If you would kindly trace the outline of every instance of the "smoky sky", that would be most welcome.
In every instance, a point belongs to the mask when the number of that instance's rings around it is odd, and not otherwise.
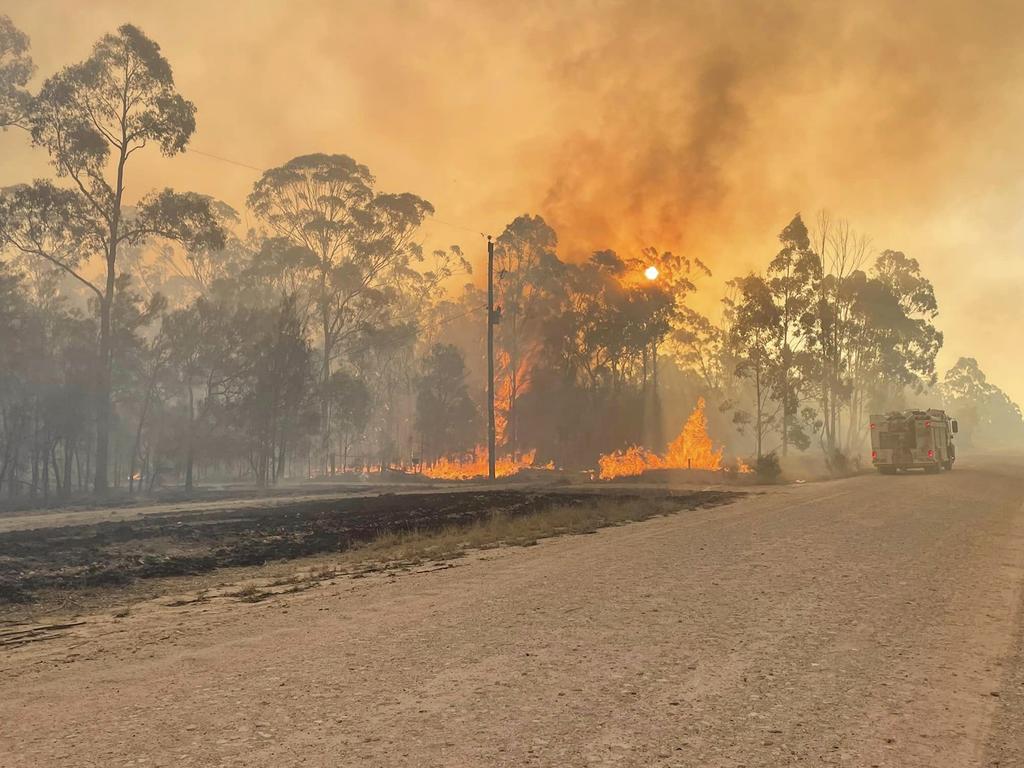
[[[438,218],[424,229],[428,247],[459,243],[478,261],[484,249],[480,232],[496,233],[520,212],[540,213],[556,228],[563,256],[574,260],[608,247],[627,253],[649,245],[699,256],[714,270],[694,300],[713,314],[726,279],[764,265],[776,250],[776,235],[798,210],[810,221],[823,208],[870,236],[873,250],[899,249],[918,259],[935,284],[946,341],[940,372],[961,355],[975,356],[996,383],[1024,401],[1024,364],[1012,349],[1024,328],[1020,298],[1024,293],[1024,229],[1018,213],[1024,202],[1024,56],[1020,42],[1024,9],[1011,2],[482,2],[77,2],[0,0],[0,7],[31,37],[40,77],[86,56],[93,41],[125,20],[137,24],[163,46],[181,91],[199,107],[193,148],[261,169],[313,151],[348,153],[372,168],[382,190],[415,192],[435,203]],[[140,155],[128,196],[159,184],[211,194],[240,207],[258,172],[193,153],[171,159]],[[0,136],[0,185],[47,173],[45,159],[12,132]]]

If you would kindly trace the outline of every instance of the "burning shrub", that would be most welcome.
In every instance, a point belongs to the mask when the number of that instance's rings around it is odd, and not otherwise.
[[[716,471],[722,469],[723,448],[715,448],[708,433],[704,398],[699,398],[695,407],[679,435],[668,447],[666,453],[662,456],[639,446],[632,446],[625,450],[603,455],[599,458],[600,478],[605,479],[641,475],[645,470],[668,469],[699,469]]]

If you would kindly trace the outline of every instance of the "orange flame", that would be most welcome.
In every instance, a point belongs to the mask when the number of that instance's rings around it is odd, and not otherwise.
[[[487,449],[483,446],[477,446],[469,457],[463,460],[442,458],[430,466],[423,469],[422,474],[433,479],[463,480],[487,477],[488,471]],[[535,451],[524,452],[518,460],[510,456],[496,458],[496,477],[501,478],[514,476],[524,469],[533,468],[553,470],[555,465],[551,463],[542,467],[533,467]]]
[[[511,363],[511,357],[507,351],[499,351],[497,358],[498,369],[497,384],[495,394],[495,430],[497,443],[501,445],[506,443],[508,438],[507,432],[509,417],[513,403],[513,373]],[[532,383],[530,377],[531,364],[533,355],[527,352],[521,358],[515,369],[515,399],[521,398],[528,391]]]
[[[488,477],[487,451],[485,446],[479,445],[462,459],[443,457],[433,464],[422,469],[422,474],[433,479],[463,480]],[[513,406],[513,371],[510,355],[505,351],[500,351],[497,360],[499,372],[495,394],[495,427],[496,443],[499,447],[508,442],[509,415]],[[498,478],[514,476],[524,469],[534,469],[555,470],[554,461],[542,466],[534,466],[536,451],[532,450],[498,457],[495,463],[495,473]],[[515,398],[519,398],[527,391],[532,383],[529,377],[533,355],[529,353],[523,355],[515,369]]]
[[[707,420],[704,412],[705,402],[703,398],[699,398],[695,407],[677,438],[671,443],[663,457],[640,446],[631,446],[625,450],[603,455],[599,458],[599,478],[604,479],[641,475],[645,470],[660,469],[696,469],[718,471],[722,469],[722,459],[724,448],[715,449],[707,430]]]

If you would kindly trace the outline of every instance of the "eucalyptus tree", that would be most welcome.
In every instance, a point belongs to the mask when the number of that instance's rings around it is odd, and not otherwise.
[[[906,389],[919,394],[936,383],[935,359],[943,343],[943,334],[935,327],[938,305],[932,284],[922,273],[918,261],[898,251],[886,250],[877,257],[869,271],[853,273],[847,285],[854,302],[847,321],[850,327],[843,368],[851,388],[848,402],[849,426],[846,432],[844,449],[848,453],[855,451],[868,435],[865,426],[869,405],[872,410],[884,410],[900,402]]]
[[[807,331],[808,345],[811,352],[807,364],[810,380],[816,383],[819,413],[822,425],[821,438],[824,450],[830,461],[840,458],[843,442],[842,415],[853,394],[853,383],[850,377],[849,364],[851,347],[857,341],[856,324],[853,320],[857,298],[857,284],[861,281],[870,253],[870,238],[856,231],[846,220],[834,220],[827,212],[821,212],[812,233],[811,246],[819,261],[819,279],[815,280],[813,308]]]
[[[30,387],[24,376],[32,353],[27,344],[25,329],[30,312],[20,274],[11,269],[7,263],[0,261],[0,491],[6,484],[12,497],[16,491],[16,475],[22,446],[26,441],[28,426],[28,410],[26,406]]]
[[[306,417],[308,398],[312,381],[312,355],[303,319],[297,309],[295,296],[282,296],[278,307],[256,311],[243,343],[245,348],[244,356],[249,364],[244,389],[237,408],[249,445],[249,458],[257,483],[263,487],[273,484],[282,477],[292,449],[303,431],[315,426],[315,410],[312,425]]]
[[[731,295],[724,300],[730,353],[736,362],[735,372],[737,376],[750,382],[753,388],[753,416],[739,410],[733,417],[738,427],[749,421],[753,422],[756,456],[759,461],[765,454],[766,437],[777,427],[781,410],[774,396],[775,373],[778,369],[777,357],[781,312],[774,299],[770,285],[761,275],[750,274],[730,281]]]
[[[554,230],[541,216],[525,214],[513,219],[496,239],[494,251],[497,301],[500,306],[500,322],[496,334],[499,345],[499,364],[502,381],[498,388],[499,407],[499,437],[514,455],[518,449],[517,401],[529,385],[529,375],[532,359],[541,348],[543,321],[552,305],[552,293],[558,289],[563,266],[556,254],[557,236]]]
[[[38,95],[32,99],[26,120],[34,144],[46,150],[63,187],[43,180],[11,191],[0,205],[0,242],[26,255],[41,258],[71,276],[95,295],[99,321],[96,403],[96,454],[94,488],[100,494],[108,488],[108,460],[111,411],[112,311],[115,296],[120,248],[157,237],[179,241],[191,247],[223,245],[223,233],[211,213],[208,199],[192,193],[179,194],[167,189],[146,195],[129,211],[125,199],[130,159],[152,145],[167,157],[183,152],[195,128],[195,106],[176,91],[171,68],[157,44],[134,26],[126,25],[98,40],[86,61],[68,66],[45,81]],[[102,265],[98,280],[89,265],[96,258]]]
[[[800,215],[796,214],[778,236],[781,248],[768,265],[766,276],[766,282],[778,311],[779,328],[774,340],[776,348],[773,382],[776,396],[781,408],[780,428],[781,434],[781,453],[785,457],[792,442],[802,449],[807,447],[809,440],[798,418],[801,400],[807,387],[801,375],[801,361],[805,358],[810,336],[808,325],[814,321],[815,289],[821,278],[821,262],[812,249],[809,235]]]
[[[296,250],[278,249],[294,261],[296,273],[301,275],[320,341],[321,467],[326,471],[332,449],[332,430],[330,380],[335,363],[352,342],[368,330],[386,325],[401,294],[402,284],[423,253],[413,238],[425,217],[433,213],[432,205],[414,194],[387,194],[375,192],[371,170],[346,155],[312,154],[297,157],[264,173],[256,183],[247,203],[278,239]]]
[[[239,213],[228,204],[211,197],[206,197],[211,216],[225,236],[223,241],[196,240],[180,248],[170,242],[154,249],[150,244],[130,249],[126,253],[131,270],[138,281],[145,282],[150,293],[159,292],[175,307],[184,306],[199,296],[211,296],[221,283],[235,281],[249,266],[252,258],[248,245],[233,232],[240,222]]]
[[[430,348],[421,361],[422,372],[416,383],[416,428],[420,436],[420,455],[428,464],[441,457],[471,450],[476,442],[479,412],[469,393],[466,381],[467,375],[464,358],[460,350],[455,345],[439,343]]]
[[[990,382],[975,358],[962,357],[947,371],[939,389],[947,406],[958,419],[964,442],[969,445],[976,440],[988,444],[1008,444],[1018,447],[1024,444],[1024,419],[1021,408],[1002,389]]]
[[[194,487],[195,464],[217,426],[217,416],[223,417],[229,403],[239,400],[244,395],[246,378],[253,368],[255,347],[245,342],[258,326],[258,311],[244,308],[234,308],[199,297],[192,304],[169,313],[163,321],[162,332],[166,339],[168,363],[176,375],[186,407],[186,428],[184,436],[184,464],[186,490]]]
[[[8,16],[0,14],[0,131],[16,125],[23,127],[30,102],[30,97],[25,87],[34,71],[34,66],[29,53],[29,38],[16,27]]]
[[[361,439],[370,419],[371,393],[363,380],[343,370],[333,371],[329,384],[329,390],[332,401],[331,411],[333,423],[332,427],[336,432],[340,443],[342,472],[347,471],[350,451]]]

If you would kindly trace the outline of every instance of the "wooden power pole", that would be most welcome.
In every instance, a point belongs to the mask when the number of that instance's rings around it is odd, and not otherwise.
[[[495,376],[494,371],[494,327],[495,323],[493,274],[494,270],[494,243],[488,235],[488,290],[487,313],[488,400],[488,478],[493,481],[496,477],[496,441],[494,391]]]

